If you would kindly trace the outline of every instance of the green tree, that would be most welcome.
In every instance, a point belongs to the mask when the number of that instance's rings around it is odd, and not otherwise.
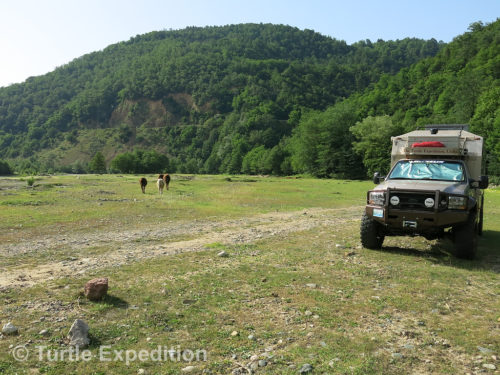
[[[356,109],[352,103],[344,101],[328,109],[324,112],[312,112],[303,117],[299,125],[295,130],[291,140],[292,164],[295,171],[299,173],[309,173],[318,177],[358,178],[364,175],[364,171],[359,159],[352,151],[352,144],[354,138],[349,128],[355,124],[357,119]]]
[[[402,126],[393,124],[391,117],[386,115],[375,117],[369,116],[351,127],[350,130],[355,136],[356,140],[353,144],[355,152],[361,155],[365,167],[369,176],[373,175],[376,171],[387,173],[390,165],[391,145],[391,136],[401,135],[404,131]]]
[[[89,171],[95,173],[106,173],[106,163],[105,158],[102,152],[97,152],[92,159],[89,164]]]
[[[117,170],[122,173],[136,173],[138,166],[138,161],[135,155],[131,153],[124,153],[116,156],[111,162],[111,166],[113,170]]]

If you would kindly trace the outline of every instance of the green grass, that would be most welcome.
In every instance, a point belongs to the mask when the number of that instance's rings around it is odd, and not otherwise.
[[[232,176],[229,182],[225,176],[175,176],[170,190],[160,198],[153,187],[154,177],[149,175],[148,195],[141,195],[137,176],[57,176],[38,179],[32,192],[16,179],[0,180],[0,224],[3,238],[13,244],[41,235],[102,232],[120,229],[138,230],[153,226],[226,221],[244,224],[261,213],[295,211],[298,217],[315,207],[350,209],[327,212],[324,220],[335,224],[271,236],[244,243],[209,241],[200,252],[168,255],[46,281],[31,287],[10,287],[0,291],[2,301],[0,323],[11,321],[21,328],[20,335],[0,340],[0,373],[91,374],[136,374],[141,367],[148,374],[177,374],[190,363],[182,362],[101,362],[94,358],[88,362],[39,361],[32,356],[25,362],[15,362],[8,347],[27,343],[32,352],[36,345],[47,345],[54,349],[66,348],[64,340],[73,319],[82,318],[91,326],[91,354],[98,356],[101,344],[117,350],[152,350],[159,345],[190,350],[203,349],[209,354],[207,362],[194,362],[195,373],[229,374],[241,364],[248,364],[252,355],[267,359],[268,365],[255,370],[259,374],[297,374],[303,363],[313,364],[315,374],[392,374],[423,373],[450,374],[480,371],[483,363],[500,364],[490,357],[499,354],[499,290],[500,190],[487,190],[484,235],[480,241],[478,259],[474,261],[459,260],[447,254],[449,243],[402,237],[387,238],[383,251],[363,250],[359,244],[359,221],[344,219],[361,212],[366,190],[373,184],[365,182]],[[70,256],[69,250],[62,245],[47,255],[25,256],[6,255],[5,271],[23,264],[35,266],[51,260]],[[88,302],[80,293],[87,279],[106,275],[110,280],[109,296],[101,302]],[[115,250],[116,244],[112,243],[98,248],[78,248],[76,257],[98,255]],[[175,241],[196,238],[196,234],[165,239]],[[133,243],[142,247],[149,243],[147,238]],[[478,346],[492,350],[490,354],[479,353]],[[222,249],[230,255],[225,258],[216,256]],[[43,328],[50,330],[48,336],[38,335]],[[29,205],[25,202],[45,202],[38,205]],[[29,220],[18,213],[31,215]]]
[[[233,177],[228,182],[224,176],[174,176],[170,190],[160,197],[155,186],[155,176],[147,176],[149,183],[145,195],[141,194],[137,176],[128,176],[106,175],[102,176],[85,175],[81,176],[51,176],[38,179],[33,189],[27,187],[14,178],[0,178],[0,204],[2,208],[0,226],[1,236],[11,231],[20,229],[29,236],[29,229],[49,231],[58,230],[62,225],[72,230],[77,230],[81,227],[99,227],[99,220],[105,218],[119,226],[123,223],[136,224],[137,217],[142,215],[141,220],[144,224],[150,224],[166,218],[170,220],[217,219],[278,210],[296,210],[309,207],[336,207],[360,204],[365,190],[371,185],[367,182],[359,183],[348,181],[304,179],[253,178]],[[156,215],[149,214],[155,209]]]

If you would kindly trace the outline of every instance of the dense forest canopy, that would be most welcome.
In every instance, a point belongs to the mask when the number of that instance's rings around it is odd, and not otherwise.
[[[155,32],[141,35],[79,58],[43,76],[30,78],[25,82],[0,89],[0,158],[6,159],[19,171],[57,171],[80,172],[102,169],[102,155],[110,169],[138,172],[137,167],[163,165],[171,172],[202,173],[271,173],[276,174],[309,173],[319,176],[363,177],[387,160],[386,140],[380,139],[378,150],[366,152],[371,123],[385,135],[428,122],[471,122],[476,131],[489,136],[489,150],[498,149],[499,109],[499,21],[489,25],[477,23],[448,45],[434,40],[363,41],[350,45],[314,32],[281,25],[249,24]],[[499,149],[491,154],[490,166],[498,166]]]
[[[332,141],[338,134],[353,135],[353,151],[363,159],[365,169],[369,174],[375,171],[387,171],[390,159],[390,137],[429,124],[451,123],[456,124],[471,124],[471,131],[485,137],[487,169],[489,174],[500,176],[500,19],[493,23],[488,25],[477,23],[471,25],[468,32],[457,37],[434,57],[421,60],[409,68],[403,68],[395,75],[383,75],[379,81],[360,94],[355,94],[344,101],[316,114],[314,124],[309,121],[302,121],[295,132],[293,141],[302,153],[318,155],[314,159],[301,166],[300,170],[320,175],[345,175],[347,172],[341,163],[331,167],[331,154],[340,150]],[[310,134],[311,127],[318,127],[314,132],[321,132],[322,137],[318,137],[311,147],[305,146],[303,134]],[[335,115],[345,111],[346,106],[350,108],[351,115],[340,121],[335,120]]]

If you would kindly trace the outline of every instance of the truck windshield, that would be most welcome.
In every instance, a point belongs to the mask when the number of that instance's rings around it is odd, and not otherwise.
[[[397,163],[390,174],[389,179],[433,180],[448,181],[464,181],[464,172],[463,165],[458,162],[439,161],[429,160],[402,160]]]

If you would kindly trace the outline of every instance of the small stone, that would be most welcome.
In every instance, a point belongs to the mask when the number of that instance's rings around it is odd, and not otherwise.
[[[313,370],[313,366],[309,364],[305,363],[301,368],[300,367],[299,374],[305,374],[311,372]]]
[[[44,329],[40,331],[39,334],[39,335],[43,336],[47,336],[49,333],[50,332],[46,329]]]
[[[193,372],[196,368],[195,366],[188,366],[183,368],[180,370],[184,373],[189,373]]]
[[[14,335],[18,334],[18,328],[11,323],[12,322],[9,322],[5,324],[2,329],[2,333],[5,335]]]
[[[108,288],[108,278],[97,278],[91,280],[86,283],[84,289],[84,293],[87,298],[92,301],[97,301],[102,299],[107,294]]]
[[[222,251],[218,253],[217,256],[220,257],[229,257],[229,255],[226,251]]]
[[[144,375],[145,374],[145,370],[141,368],[142,369],[138,369],[137,374],[140,375]]]
[[[90,341],[89,336],[88,338],[89,327],[83,320],[77,319],[72,325],[68,334],[68,339],[70,340],[69,345],[79,347],[85,347],[89,345]]]
[[[339,362],[340,360],[341,359],[337,357],[335,358],[329,362],[329,366],[332,367],[334,367],[336,362]]]
[[[258,360],[258,356],[257,355],[253,355],[249,358],[251,359],[249,360],[253,362]]]
[[[403,355],[400,353],[395,352],[391,354],[392,358],[395,359],[399,359],[403,358]]]
[[[240,334],[236,331],[232,331],[231,333],[231,337],[232,335],[234,337],[239,335]]]
[[[480,352],[484,354],[488,354],[493,353],[493,350],[479,346],[477,346],[477,348]]]
[[[482,367],[490,370],[496,370],[496,366],[493,364],[482,364]]]
[[[449,340],[443,339],[441,343],[442,346],[447,348],[451,347],[451,344],[447,341]]]
[[[267,361],[265,360],[259,360],[258,362],[258,366],[261,367],[265,367],[267,365]]]
[[[336,244],[336,248],[340,249],[344,249],[346,247],[344,245],[340,244]]]
[[[310,316],[314,314],[310,311],[308,310],[307,310],[306,310],[304,314],[306,315],[304,316]]]
[[[306,284],[307,287],[312,288],[312,289],[317,288],[317,284],[313,283],[310,283]]]
[[[251,340],[255,340],[255,336],[253,334],[249,334],[251,335],[248,335],[248,339]]]

